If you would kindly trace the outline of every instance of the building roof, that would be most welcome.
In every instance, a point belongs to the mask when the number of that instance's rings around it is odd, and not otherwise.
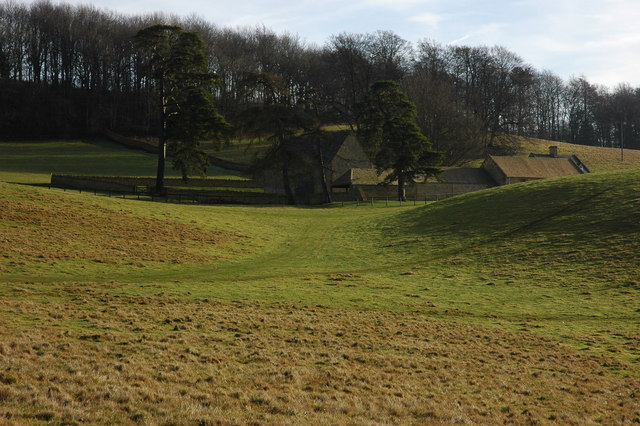
[[[333,187],[348,187],[352,185],[376,185],[382,182],[391,171],[385,171],[379,174],[375,168],[351,168],[346,172],[335,180],[332,184]]]
[[[583,172],[572,162],[572,157],[565,158],[559,157],[518,157],[496,156],[489,156],[507,178],[524,178],[539,179],[580,174]]]
[[[429,178],[427,182],[443,182],[449,184],[469,184],[495,186],[495,182],[484,168],[461,167],[449,167],[447,168],[443,168],[439,176],[435,178]]]
[[[286,146],[287,151],[303,157],[317,158],[317,150],[319,145],[322,154],[323,162],[328,163],[333,159],[346,139],[352,132],[347,130],[341,131],[326,132],[323,136],[303,135],[288,140]]]

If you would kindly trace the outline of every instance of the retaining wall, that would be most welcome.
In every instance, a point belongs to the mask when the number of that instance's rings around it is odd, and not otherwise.
[[[406,186],[406,198],[414,200],[438,200],[491,187],[490,185],[476,184],[457,184],[439,183],[429,183],[415,184]],[[354,185],[354,191],[355,189],[364,201],[373,198],[383,198],[396,199],[398,194],[396,185]]]
[[[186,184],[180,179],[165,179],[166,193],[163,198],[180,201],[192,201],[200,203],[221,204],[285,204],[286,200],[284,196],[276,194],[266,194],[262,192],[235,191],[232,189],[261,188],[261,183],[256,181],[211,179],[190,179],[186,185],[207,188],[230,188],[226,190],[204,189],[192,189],[172,187],[172,185],[182,186]],[[147,193],[155,184],[155,178],[119,177],[91,176],[52,175],[51,180],[52,186],[85,190],[134,194],[139,193]]]
[[[278,194],[270,194],[254,192],[237,191],[227,190],[186,190],[169,188],[166,192],[166,197],[173,200],[184,201],[191,201],[208,204],[238,204],[261,205],[281,205],[286,204],[286,198]]]
[[[145,186],[151,187],[155,186],[155,178],[147,177],[96,176],[66,175],[61,175],[53,174],[51,180],[51,184],[57,186],[59,185],[77,188],[87,188],[97,182],[115,185],[113,190],[117,190],[116,186],[121,189]],[[262,188],[263,184],[255,180],[213,179],[191,178],[185,183],[181,178],[165,178],[165,186],[181,186],[196,187],[219,188]]]
[[[136,189],[136,185],[131,183],[121,182],[104,179],[100,177],[84,176],[75,176],[59,175],[53,174],[51,177],[51,185],[56,187],[71,188],[89,190],[123,192],[129,192],[133,193]]]

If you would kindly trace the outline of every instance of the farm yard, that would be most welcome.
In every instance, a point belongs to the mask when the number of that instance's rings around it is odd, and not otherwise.
[[[639,331],[640,171],[629,169],[499,187],[420,206],[264,207],[187,205],[124,199],[20,184],[45,183],[49,172],[82,173],[82,160],[108,153],[119,160],[104,171],[86,162],[87,172],[145,176],[146,157],[108,143],[57,142],[55,166],[36,159],[32,143],[0,144],[0,151],[12,157],[0,167],[0,190],[0,424],[144,423],[149,424],[344,424],[417,423],[618,424],[640,422],[640,336]]]

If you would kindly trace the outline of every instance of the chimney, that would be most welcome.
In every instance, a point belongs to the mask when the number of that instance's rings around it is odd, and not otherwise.
[[[557,158],[558,156],[558,146],[549,146],[549,155],[554,158]]]

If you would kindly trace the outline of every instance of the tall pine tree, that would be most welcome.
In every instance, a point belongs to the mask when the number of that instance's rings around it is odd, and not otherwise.
[[[397,181],[398,191],[398,200],[406,201],[406,184],[418,176],[425,178],[436,175],[440,172],[439,166],[442,161],[442,154],[433,150],[428,138],[424,136],[415,121],[416,113],[416,108],[396,82],[392,81],[380,81],[373,84],[367,97],[361,106],[364,138],[369,141],[375,151],[375,164],[379,173],[390,171],[385,180],[386,184]]]
[[[169,144],[174,154],[173,167],[180,170],[184,180],[190,174],[204,175],[208,166],[208,158],[199,145],[200,140],[209,136],[218,136],[229,126],[222,116],[216,110],[211,93],[212,88],[218,83],[217,75],[209,71],[204,43],[197,33],[185,31],[178,26],[164,25],[155,25],[139,31],[135,37],[136,45],[143,58],[145,75],[151,79],[158,98],[157,106],[158,122],[158,161],[155,192],[164,193],[165,161]]]

